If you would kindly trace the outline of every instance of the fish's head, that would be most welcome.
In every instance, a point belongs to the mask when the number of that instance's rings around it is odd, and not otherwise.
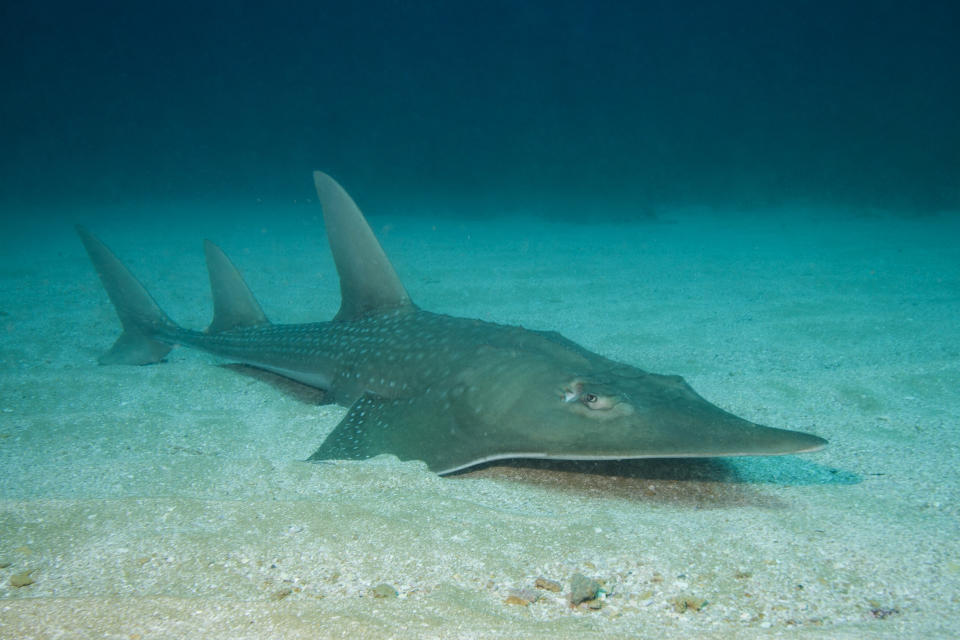
[[[474,431],[474,436],[489,444],[491,451],[487,459],[525,457],[583,460],[673,457],[699,457],[790,454],[818,450],[827,442],[811,434],[762,426],[729,413],[702,398],[679,376],[653,374],[602,358],[581,361],[576,369],[551,357],[512,352],[476,367],[466,377],[458,404],[458,423]]]

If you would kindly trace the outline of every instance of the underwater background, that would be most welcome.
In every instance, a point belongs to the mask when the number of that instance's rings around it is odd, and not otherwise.
[[[960,619],[960,146],[960,6],[956,2],[491,2],[5,2],[0,5],[0,631],[0,638],[664,638],[953,638]],[[328,321],[340,306],[337,277],[310,177],[317,168],[341,181],[364,212],[415,303],[427,310],[559,333],[596,352],[653,372],[683,375],[706,400],[761,424],[816,433],[831,442],[824,450],[799,456],[597,463],[508,462],[440,478],[419,462],[384,456],[364,462],[304,463],[347,412],[317,392],[179,348],[154,367],[99,366],[96,360],[119,335],[119,322],[72,226],[81,222],[109,244],[176,322],[197,330],[209,324],[212,307],[201,242],[211,237],[232,257],[273,322]],[[577,605],[574,593],[585,589],[596,597]]]
[[[0,132],[3,203],[24,205],[215,200],[282,202],[309,197],[305,166],[329,169],[369,194],[375,206],[451,205],[465,211],[537,207],[549,216],[584,217],[584,209],[633,210],[674,204],[747,207],[804,203],[926,212],[956,208],[960,200],[958,5],[953,2],[840,1],[616,2],[550,1],[280,2],[272,5],[244,2],[155,3],[106,1],[91,4],[6,2],[0,11],[4,84]]]

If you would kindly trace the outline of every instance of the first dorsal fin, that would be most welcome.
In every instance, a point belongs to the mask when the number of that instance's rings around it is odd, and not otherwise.
[[[240,328],[269,324],[268,320],[240,273],[221,249],[209,240],[204,240],[204,248],[209,274],[214,307],[214,317],[206,333],[215,333]]]
[[[319,200],[322,206],[328,239],[340,280],[342,304],[334,320],[349,320],[369,314],[404,308],[414,308],[410,298],[360,210],[343,188],[331,176],[319,171],[314,171],[314,181]]]

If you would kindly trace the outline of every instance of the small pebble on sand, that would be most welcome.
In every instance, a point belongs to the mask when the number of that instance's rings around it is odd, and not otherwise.
[[[381,583],[373,588],[371,591],[372,595],[376,598],[396,598],[398,595],[397,589],[386,583]]]
[[[538,577],[535,581],[534,586],[539,589],[547,590],[553,592],[560,592],[562,588],[561,584],[555,581],[542,577]]]
[[[529,589],[521,589],[523,590],[513,592],[505,599],[505,603],[509,604],[526,606],[540,600],[541,596],[533,590]]]
[[[597,599],[601,592],[601,585],[597,580],[587,577],[582,574],[576,573],[571,579],[571,586],[568,599],[572,606],[577,606],[584,602],[593,601]]]
[[[29,571],[25,571],[15,574],[10,577],[9,584],[14,587],[17,588],[25,587],[35,583],[31,576],[34,571],[30,570]]]
[[[670,602],[676,612],[681,613],[688,611],[700,612],[707,604],[707,600],[692,596],[686,595],[688,596],[678,596],[671,599]]]

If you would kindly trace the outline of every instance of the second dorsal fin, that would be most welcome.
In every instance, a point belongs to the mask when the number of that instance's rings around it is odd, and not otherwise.
[[[240,328],[269,324],[269,321],[238,270],[220,248],[209,240],[204,240],[204,247],[210,280],[214,307],[214,317],[206,333],[215,333]]]

